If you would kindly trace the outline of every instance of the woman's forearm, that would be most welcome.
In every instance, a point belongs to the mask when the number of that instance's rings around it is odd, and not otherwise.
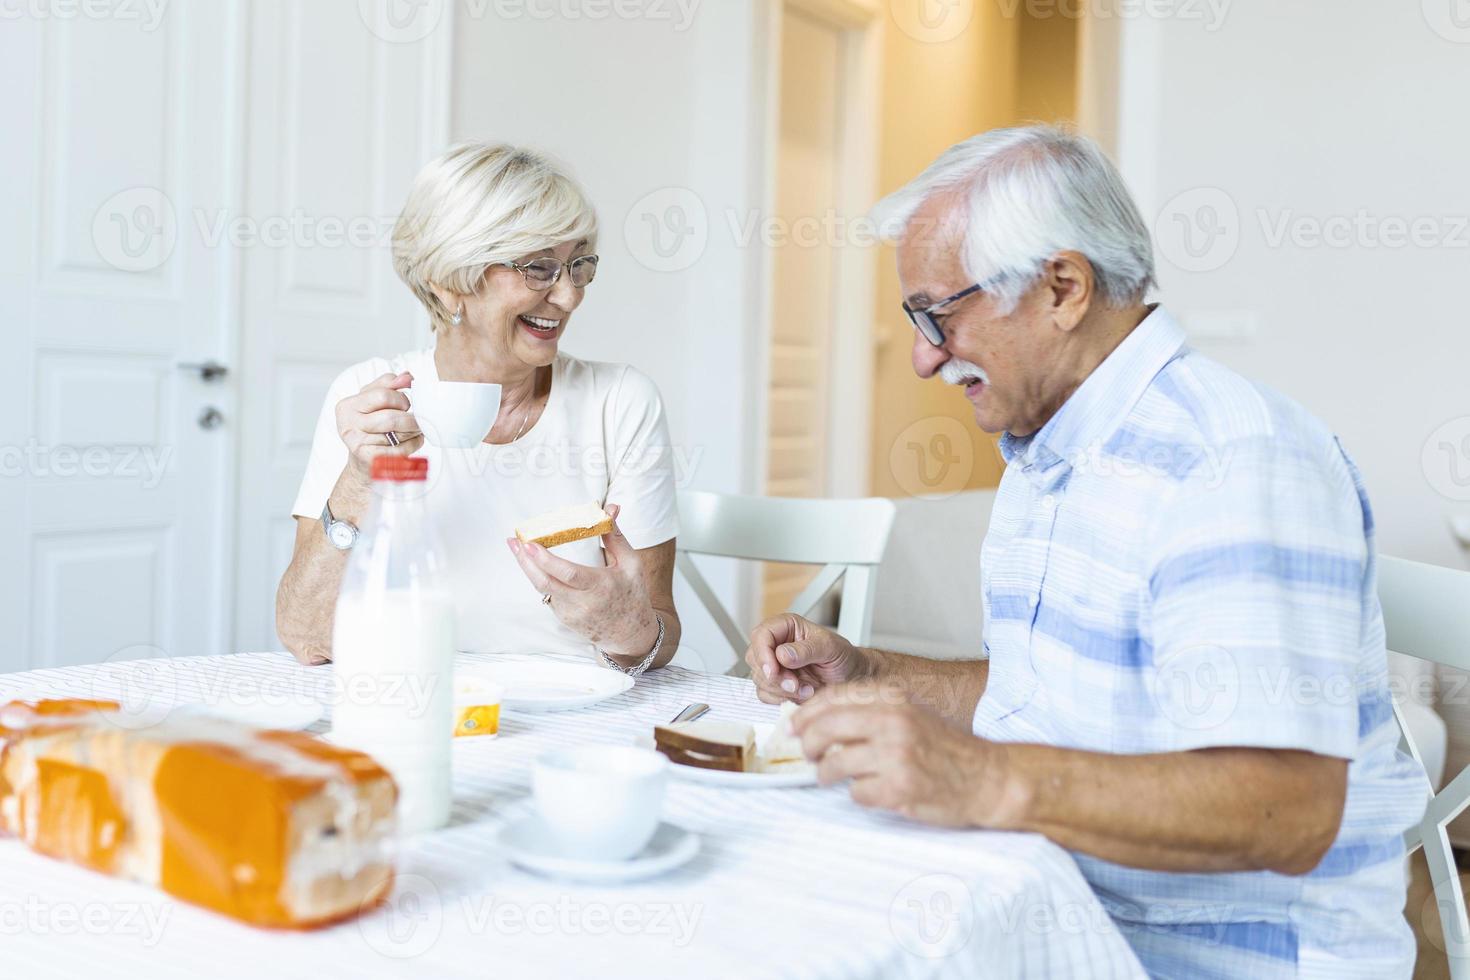
[[[297,517],[297,533],[292,559],[279,585],[276,600],[276,623],[278,636],[299,662],[307,665],[326,663],[332,659],[331,644],[335,606],[349,554],[332,546],[324,534],[319,520]],[[365,519],[369,495],[351,483],[344,473],[328,501],[334,516],[360,527]]]

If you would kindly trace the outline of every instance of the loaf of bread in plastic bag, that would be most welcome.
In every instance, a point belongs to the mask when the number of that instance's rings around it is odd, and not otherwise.
[[[309,928],[353,916],[385,895],[393,884],[392,843],[397,790],[389,774],[367,755],[327,744],[303,733],[257,730],[228,721],[192,716],[136,727],[109,702],[58,700],[0,706],[0,831],[14,834],[37,852],[107,874],[151,885],[179,898],[261,927]]]

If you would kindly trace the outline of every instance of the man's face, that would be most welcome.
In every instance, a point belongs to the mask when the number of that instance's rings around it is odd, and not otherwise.
[[[929,379],[951,362],[944,374],[947,382],[964,384],[978,425],[985,431],[1029,435],[1038,430],[1055,410],[1053,383],[1048,370],[1065,338],[1048,317],[1048,290],[1040,284],[1028,290],[1010,314],[999,314],[995,298],[983,293],[973,294],[935,312],[946,339],[943,347],[935,347],[915,329],[911,357],[916,374]],[[962,262],[965,200],[957,195],[943,194],[930,198],[914,215],[897,247],[897,264],[902,293],[911,308],[921,309],[961,291],[973,283]]]

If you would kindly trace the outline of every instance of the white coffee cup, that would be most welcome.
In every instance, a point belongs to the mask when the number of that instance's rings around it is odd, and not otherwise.
[[[440,448],[472,448],[483,441],[493,426],[499,410],[502,390],[500,384],[465,382],[425,381],[416,379],[407,391],[413,414],[428,443]]]
[[[659,825],[668,774],[668,759],[653,750],[631,746],[579,746],[554,750],[539,757],[533,767],[533,792],[541,817],[566,856],[589,859],[624,860],[633,857],[646,846]]]

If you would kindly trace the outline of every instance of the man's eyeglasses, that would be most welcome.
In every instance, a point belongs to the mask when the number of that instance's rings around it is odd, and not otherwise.
[[[599,257],[594,254],[576,257],[564,263],[550,257],[541,257],[522,263],[511,261],[500,263],[518,271],[529,288],[539,291],[548,290],[558,281],[564,268],[568,271],[573,286],[583,288],[592,282],[596,273]]]
[[[912,309],[906,301],[902,304],[902,309],[916,329],[934,346],[942,347],[945,342],[945,335],[934,316],[936,311],[971,295],[992,288],[1004,278],[1004,274],[998,274],[981,283],[974,284],[946,298],[918,310]]]

